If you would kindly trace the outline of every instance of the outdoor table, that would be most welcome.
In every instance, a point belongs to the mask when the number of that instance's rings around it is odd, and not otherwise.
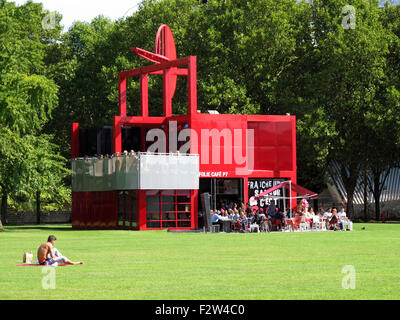
[[[232,232],[231,231],[231,225],[232,221],[230,220],[221,220],[222,224],[222,229],[221,231],[228,233]]]
[[[283,219],[285,220],[285,226],[291,226],[291,231],[294,231],[295,227],[295,218],[287,218]]]

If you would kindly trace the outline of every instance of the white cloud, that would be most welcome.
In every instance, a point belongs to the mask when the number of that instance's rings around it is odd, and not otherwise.
[[[136,11],[137,7],[141,0],[100,0],[95,1],[91,0],[34,0],[32,2],[43,3],[44,8],[50,11],[56,11],[63,15],[63,18],[61,24],[65,26],[64,31],[65,31],[71,26],[74,21],[81,21],[90,22],[95,17],[101,14],[113,20],[123,17],[125,15],[129,15]],[[10,0],[19,5],[26,3],[26,0]]]

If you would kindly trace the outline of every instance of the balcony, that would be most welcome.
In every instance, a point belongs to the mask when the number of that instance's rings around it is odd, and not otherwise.
[[[71,160],[72,173],[72,191],[76,192],[95,191],[128,190],[194,190],[199,189],[199,155],[175,154],[159,154],[142,153],[135,155],[125,155],[102,159],[96,158],[76,158]]]

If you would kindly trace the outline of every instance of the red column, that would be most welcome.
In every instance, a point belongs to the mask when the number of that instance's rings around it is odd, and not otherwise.
[[[71,135],[71,158],[78,158],[79,156],[79,123],[74,123],[72,124]]]
[[[115,118],[114,116],[113,131],[114,136],[113,143],[113,152],[116,153],[118,152],[121,153],[122,147],[122,142],[121,125],[120,123],[121,117],[117,116]]]
[[[189,116],[197,114],[197,57],[195,56],[190,56],[189,58],[188,69],[188,114]]]
[[[126,78],[120,78],[119,81],[119,103],[120,113],[119,111],[120,116],[126,116],[126,98],[127,100],[126,91]]]
[[[191,193],[191,229],[198,229],[198,190],[191,190],[190,195]]]
[[[138,190],[138,216],[138,229],[141,230],[146,230],[147,228],[147,224],[146,226],[147,221],[146,202],[146,191],[144,190]]]
[[[141,97],[140,95],[141,101],[141,116],[145,118],[147,118],[149,115],[148,96],[148,74],[144,74],[140,75],[140,83]]]
[[[171,69],[167,69],[164,71],[163,90],[163,100],[164,106],[163,104],[164,112],[164,117],[168,117],[172,116],[172,98],[173,92],[172,90]]]
[[[249,200],[248,193],[248,178],[246,175],[244,178],[244,190],[243,188],[244,193],[243,198],[244,196],[244,200],[245,206]]]

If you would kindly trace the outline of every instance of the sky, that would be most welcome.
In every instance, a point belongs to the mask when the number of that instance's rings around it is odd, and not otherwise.
[[[130,15],[137,10],[137,6],[142,0],[33,0],[33,2],[39,3],[43,3],[44,8],[52,12],[56,11],[63,15],[61,23],[64,27],[64,31],[67,31],[74,21],[81,21],[90,22],[95,17],[101,14],[113,20],[120,18],[126,15]],[[9,0],[10,2],[14,2],[19,5],[23,4],[28,0]]]
[[[115,20],[124,16],[129,15],[136,11],[137,7],[141,0],[33,0],[33,2],[39,2],[43,3],[45,9],[51,11],[56,11],[63,15],[61,23],[64,27],[64,31],[67,31],[74,21],[81,21],[90,22],[95,17],[101,14],[113,20]],[[391,2],[393,4],[400,4],[400,0],[379,0],[381,6],[387,1]],[[24,4],[27,0],[9,0],[19,5]]]

